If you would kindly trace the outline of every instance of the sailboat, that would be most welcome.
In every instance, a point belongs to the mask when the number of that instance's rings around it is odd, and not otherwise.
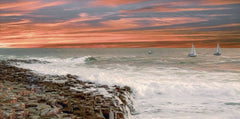
[[[152,54],[152,50],[150,49],[148,49],[148,54]]]
[[[196,57],[197,55],[196,51],[194,47],[194,44],[192,44],[192,48],[189,54],[187,55],[190,57]]]
[[[217,43],[217,48],[215,53],[214,54],[214,55],[219,56],[221,55],[221,52],[219,43]]]

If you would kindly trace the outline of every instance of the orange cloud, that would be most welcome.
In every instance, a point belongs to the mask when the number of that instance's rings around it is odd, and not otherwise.
[[[28,23],[32,22],[31,21],[27,19],[22,19],[21,21],[11,22],[3,23],[1,24],[2,26],[7,25],[18,25]]]
[[[81,22],[93,20],[96,20],[101,19],[101,15],[100,17],[94,16],[90,16],[86,13],[81,13],[80,12],[79,17],[64,21],[60,21],[55,23],[38,23],[34,25],[39,26],[45,26],[49,27],[60,26],[68,25],[78,23],[78,24],[75,25],[79,26],[88,26],[88,24],[84,23],[80,23]]]
[[[158,18],[152,17],[154,18],[122,18],[118,20],[112,20],[100,22],[105,26],[105,29],[112,30],[128,29],[139,28],[147,27],[160,26],[167,26],[180,24],[193,23],[199,22],[208,21],[208,19],[206,19],[195,17],[170,17]],[[145,25],[142,23],[139,22],[144,21],[149,23],[146,25]]]
[[[181,17],[174,17],[169,14],[169,17],[164,17],[160,18],[156,17],[144,17],[130,18],[134,16],[127,14],[122,14],[118,15],[115,10],[94,16],[90,16],[91,12],[77,13],[79,15],[75,18],[71,18],[74,16],[62,16],[57,14],[57,19],[54,14],[51,19],[43,19],[40,10],[37,14],[31,13],[35,10],[38,10],[47,7],[62,5],[68,2],[61,0],[49,2],[42,0],[36,0],[32,1],[24,0],[16,2],[1,3],[0,7],[0,11],[6,11],[0,13],[1,18],[2,17],[7,20],[1,21],[0,43],[0,47],[28,47],[26,48],[35,47],[147,47],[151,46],[156,47],[183,47],[188,46],[189,48],[191,42],[211,42],[211,43],[204,46],[210,47],[213,42],[215,48],[216,42],[217,41],[227,42],[225,46],[239,47],[240,45],[233,45],[234,42],[239,44],[240,33],[239,29],[240,23],[232,23],[213,26],[206,26],[191,27],[191,23],[205,22],[214,19],[219,16],[228,16],[229,14],[214,14],[202,13],[197,15],[200,17],[183,17],[188,15],[185,14]],[[133,10],[120,11],[124,13],[147,12],[170,12],[193,11],[222,10],[230,8],[222,7],[216,7],[215,5],[236,4],[240,3],[235,0],[205,0],[193,1],[187,0],[189,1],[170,2],[166,2],[152,5],[149,7]],[[91,4],[103,6],[110,6],[114,7],[119,5],[132,4],[146,1],[148,0],[96,0]],[[220,31],[224,28],[233,28],[228,31]],[[91,24],[92,23],[87,21],[97,20],[97,23]],[[77,7],[64,10],[73,10],[78,9]],[[213,6],[212,8],[205,8],[209,5]],[[95,6],[92,10],[99,10]],[[32,17],[38,17],[42,19],[36,19]],[[74,11],[75,16],[78,11]],[[65,20],[59,20],[60,17]],[[193,7],[197,5],[197,9]],[[23,16],[21,17],[14,17],[15,16]],[[201,8],[200,6],[206,6]],[[37,23],[33,21],[38,21]]]
[[[92,20],[101,18],[102,17],[91,16],[85,13],[80,13],[79,17],[62,22],[52,23],[35,23],[30,20],[24,19],[14,22],[10,22],[1,24],[0,40],[1,47],[68,47],[145,47],[147,43],[149,48],[152,42],[157,42],[157,45],[154,47],[165,47],[161,43],[168,45],[162,42],[186,42],[215,40],[239,39],[239,31],[211,31],[206,30],[202,31],[198,31],[198,29],[220,28],[231,27],[236,27],[240,26],[239,23],[232,24],[228,24],[216,26],[188,27],[180,27],[164,28],[153,30],[132,30],[135,29],[154,26],[167,26],[181,24],[193,23],[205,21],[209,20],[196,17],[180,17],[150,18],[123,18],[116,20],[103,21],[100,26],[94,26],[90,24],[82,24],[81,22],[88,20]],[[143,24],[142,21],[149,23],[147,24]]]
[[[0,47],[90,47],[89,45],[96,43],[91,47],[143,47],[145,43],[140,43],[140,45],[133,45],[135,43],[144,42],[159,42],[158,47],[163,47],[160,42],[183,42],[201,41],[216,40],[235,39],[239,38],[239,31],[194,31],[193,29],[179,30],[164,29],[150,30],[145,30],[137,31],[139,30],[131,31],[102,31],[97,28],[94,28],[90,26],[86,27],[79,28],[61,27],[35,27],[33,23],[28,30],[22,30],[27,28],[27,26],[13,26],[10,28],[5,28],[4,32],[0,32],[0,43],[3,45]],[[238,24],[229,24],[227,25],[222,25],[223,27],[240,25]],[[104,26],[102,29],[108,28],[110,26]],[[186,18],[178,18],[183,20]],[[215,26],[216,27],[221,27],[221,26]],[[165,19],[170,19],[169,17]],[[129,46],[128,43],[132,45]],[[74,44],[76,45],[69,45]]]
[[[14,2],[4,3],[0,5],[0,10],[3,9],[1,10],[16,11],[31,11],[36,10],[47,7],[62,5],[67,3],[66,1],[62,1],[46,2],[42,2],[38,0],[34,1],[20,1]]]
[[[23,1],[9,2],[1,3],[0,6],[0,11],[8,11],[5,13],[0,13],[1,18],[2,17],[6,17],[13,16],[13,17],[18,16],[23,16],[40,17],[45,17],[47,16],[39,15],[30,15],[29,13],[33,12],[33,11],[47,7],[58,6],[58,5],[62,5],[68,3],[65,1],[61,1],[47,2],[43,2],[39,0],[31,1],[27,1],[21,0]]]
[[[43,31],[38,30],[38,31],[27,32],[20,34],[16,37],[0,37],[0,42],[6,46],[11,47],[56,47],[86,47],[150,47],[149,43],[153,42],[158,42],[155,47],[185,47],[185,46],[176,45],[172,46],[170,42],[177,42],[181,43],[185,42],[201,41],[216,40],[225,40],[226,38],[231,39],[235,39],[239,38],[239,32],[234,33],[222,31],[223,32],[207,32],[189,31],[181,32],[149,30],[139,31],[134,31],[102,32],[98,32],[90,33],[92,32],[82,33],[81,32],[71,33],[65,29],[58,31],[51,29],[47,32],[53,32],[51,33],[47,33]],[[79,29],[75,29],[70,31],[79,30]],[[161,45],[165,43],[165,46]],[[148,46],[145,45],[148,44]]]
[[[174,12],[191,11],[201,11],[216,10],[220,10],[231,9],[226,7],[212,8],[202,8],[198,7],[186,8],[180,8],[178,7],[193,6],[216,6],[221,5],[236,4],[240,4],[240,1],[238,0],[207,0],[191,1],[187,0],[187,1],[167,2],[151,4],[151,6],[137,9],[133,10],[123,10],[119,12],[126,13],[130,13],[147,12]]]
[[[130,4],[137,3],[145,1],[148,1],[146,0],[97,0],[95,1],[90,4],[97,5],[106,6],[110,6],[114,7],[119,5]]]
[[[103,24],[105,26],[106,26],[107,29],[113,29],[111,30],[117,29],[121,29],[136,28],[142,26],[135,21],[142,19],[140,20],[147,20],[150,18],[122,18],[118,20],[114,20],[104,21],[100,23]]]
[[[234,27],[240,27],[240,23],[232,23],[230,24],[217,25],[213,26],[207,26],[193,27],[188,27],[180,28],[166,29],[169,30],[193,30],[206,29],[204,30],[208,29],[219,28]]]
[[[214,6],[221,5],[236,4],[240,4],[240,1],[238,0],[200,0],[198,1],[202,4],[200,5],[204,5],[209,6],[207,5]]]
[[[25,14],[23,13],[2,13],[4,14],[0,14],[0,16],[4,17],[11,16],[21,16]]]
[[[146,12],[175,12],[190,11],[202,11],[215,10],[219,10],[230,9],[225,7],[217,8],[174,8],[170,7],[158,6],[153,6],[155,7],[150,7],[142,8],[134,10],[123,10],[119,12],[126,13],[131,13]]]
[[[238,0],[196,0],[198,1],[190,0],[182,0],[184,1],[170,2],[163,2],[152,4],[152,6],[176,6],[174,7],[179,6],[216,6],[223,5],[236,4],[240,4],[240,1]]]
[[[152,6],[188,6],[193,4],[194,3],[196,2],[194,1],[177,1],[175,2],[163,2],[152,4]]]
[[[3,3],[0,4],[0,9],[7,9],[18,8],[24,6],[24,7],[29,6],[32,4],[37,4],[41,2],[37,1],[17,1],[17,2]]]
[[[166,17],[164,18],[152,18],[153,22],[153,26],[160,26],[175,25],[180,24],[193,23],[207,21],[209,20],[207,19],[195,17]]]
[[[32,23],[30,20],[24,19],[20,21],[6,23],[1,27],[3,32],[0,33],[0,43],[10,47],[25,47],[29,44],[29,47],[39,47],[35,44],[53,44],[84,43],[94,43],[117,42],[122,42],[159,41],[159,39],[164,40],[170,39],[174,41],[183,40],[182,38],[179,38],[180,35],[173,34],[172,32],[162,32],[158,33],[146,30],[147,31],[124,31],[124,29],[139,28],[146,26],[137,21],[146,21],[151,22],[152,26],[158,25],[159,26],[178,24],[182,24],[188,21],[195,22],[203,21],[203,19],[195,18],[176,17],[170,18],[161,18],[163,19],[155,18],[124,18],[117,20],[111,20],[102,22],[102,26],[96,27],[88,24],[84,25],[78,28],[79,24],[74,24],[77,22],[92,19],[98,19],[98,17],[92,17],[86,14],[87,13],[83,13],[78,15],[81,17],[62,22],[56,23]],[[162,22],[162,24],[157,24],[158,22]]]

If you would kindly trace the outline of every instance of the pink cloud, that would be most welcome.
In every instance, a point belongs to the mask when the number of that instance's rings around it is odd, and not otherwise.
[[[119,5],[130,4],[137,3],[145,1],[148,1],[146,0],[97,0],[93,2],[90,4],[96,5],[105,6],[109,6],[114,7]]]
[[[166,26],[182,24],[193,23],[207,21],[210,19],[199,18],[197,17],[168,17],[160,18],[154,17],[152,18],[122,18],[117,20],[113,20],[105,21],[101,22],[105,28],[105,30],[117,30],[124,29],[141,28],[145,27],[162,26]],[[139,21],[144,21],[149,23],[146,25],[143,24]]]
[[[170,42],[195,41],[214,40],[218,39],[223,40],[227,38],[230,39],[235,39],[239,38],[239,31],[193,31],[195,30],[183,27],[182,29],[167,29],[167,28],[152,30],[146,30],[126,31],[122,30],[118,31],[103,31],[98,29],[93,26],[84,27],[78,28],[73,28],[65,26],[66,27],[50,27],[44,26],[40,27],[36,27],[33,25],[29,24],[30,26],[19,25],[13,26],[10,28],[5,28],[4,32],[0,32],[0,43],[3,45],[0,47],[29,47],[27,48],[34,47],[89,47],[90,43],[93,43],[92,47],[138,47],[144,47],[140,44],[136,46],[136,43],[141,42]],[[172,21],[168,24],[174,24],[172,23],[178,21],[190,20],[190,18],[165,18],[161,20]],[[213,26],[210,28],[223,27],[239,26],[239,24],[225,24],[227,25]],[[129,23],[139,19],[134,19],[128,20],[124,19],[121,23]],[[101,28],[106,29],[110,27],[106,25]],[[28,27],[32,28],[28,30],[22,30]],[[128,44],[135,44],[135,46],[128,46]],[[116,30],[118,26],[111,28]],[[200,20],[196,18],[196,22]],[[159,47],[165,47],[160,45],[159,45]],[[178,23],[184,23],[183,21]],[[180,47],[179,45],[174,47]]]
[[[200,5],[213,6],[221,5],[236,4],[240,4],[240,1],[238,0],[200,0],[198,1],[202,4]]]
[[[80,12],[79,17],[71,19],[65,21],[61,21],[54,23],[36,23],[35,26],[44,26],[53,27],[69,25],[74,24],[80,26],[88,26],[88,24],[84,23],[80,23],[83,22],[93,20],[101,19],[101,15],[100,17],[96,16],[90,16],[86,13],[81,13]],[[76,23],[78,24],[75,24]]]
[[[152,6],[154,7],[139,8],[141,9],[131,10],[123,10],[119,12],[126,13],[131,13],[146,12],[175,12],[190,11],[200,11],[215,10],[219,10],[230,9],[225,7],[215,8],[175,8],[171,7],[157,6]]]
[[[240,4],[240,1],[238,0],[182,0],[184,1],[168,2],[163,2],[152,4],[152,6],[157,6],[155,5],[164,6],[179,6],[177,7],[182,6],[217,6],[221,5],[236,4]]]
[[[4,14],[0,14],[0,16],[4,17],[11,16],[21,16],[25,14],[23,13],[2,13]]]
[[[62,5],[67,3],[66,1],[62,1],[62,0],[61,1],[47,2],[43,2],[39,0],[35,0],[37,1],[20,1],[14,2],[4,3],[0,5],[0,9],[4,9],[10,11],[31,11],[36,10],[47,7],[57,6]]]
[[[20,25],[28,23],[32,22],[31,21],[27,19],[22,19],[21,21],[9,22],[0,24],[3,26],[6,25],[4,26],[9,25]]]

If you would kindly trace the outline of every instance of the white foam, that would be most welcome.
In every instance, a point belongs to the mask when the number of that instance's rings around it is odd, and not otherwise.
[[[52,62],[48,64],[20,64],[20,67],[31,69],[39,73],[63,75],[69,74],[78,75],[81,80],[93,81],[93,82],[110,85],[119,85],[123,86],[126,85],[132,87],[135,93],[135,104],[137,112],[132,118],[144,119],[171,118],[179,119],[184,118],[184,119],[203,118],[233,118],[238,117],[235,115],[240,115],[239,109],[240,105],[225,105],[225,103],[232,102],[240,102],[240,86],[239,79],[240,75],[239,73],[223,72],[210,72],[204,71],[190,70],[173,67],[162,67],[158,66],[152,67],[136,67],[127,65],[113,64],[98,68],[101,66],[95,65],[90,65],[84,64],[84,60],[90,56],[85,57],[61,59],[59,58],[44,58],[40,60]]]

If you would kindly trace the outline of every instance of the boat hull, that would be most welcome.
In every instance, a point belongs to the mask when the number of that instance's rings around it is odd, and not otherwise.
[[[192,54],[187,55],[190,57],[196,57],[198,55]]]
[[[214,53],[215,56],[220,56],[222,54],[220,53]]]
[[[148,54],[152,54],[152,51],[148,51]]]

